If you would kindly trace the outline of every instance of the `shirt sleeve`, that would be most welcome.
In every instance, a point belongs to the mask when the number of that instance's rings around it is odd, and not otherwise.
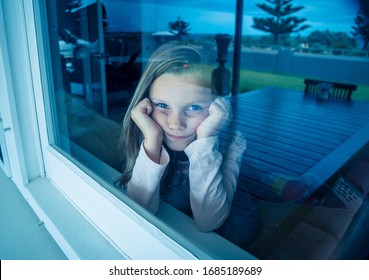
[[[154,162],[148,157],[142,143],[140,149],[140,150],[133,169],[131,179],[128,183],[126,193],[129,197],[142,206],[154,214],[158,211],[160,196],[160,182],[162,177],[169,162],[169,156],[166,150],[163,147],[160,156],[160,163],[158,164]]]
[[[191,207],[196,225],[202,231],[209,231],[214,230],[222,225],[228,216],[232,205],[233,196],[236,189],[242,156],[246,148],[246,142],[239,132],[224,153],[219,152],[219,141],[217,136],[199,139],[191,143],[185,150],[185,152],[189,158],[190,162],[189,176],[190,182],[190,199]]]

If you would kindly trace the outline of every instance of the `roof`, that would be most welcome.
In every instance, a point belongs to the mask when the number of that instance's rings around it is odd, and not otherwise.
[[[159,31],[151,34],[153,35],[151,36],[175,36],[175,34],[171,32],[167,31]]]

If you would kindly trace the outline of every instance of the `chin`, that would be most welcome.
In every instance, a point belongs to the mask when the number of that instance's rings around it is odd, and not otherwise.
[[[195,139],[195,137],[187,138],[186,140],[182,141],[174,141],[165,137],[165,139],[164,140],[168,148],[173,151],[184,151],[185,148],[192,143]]]
[[[166,141],[166,145],[169,146],[167,147],[173,151],[184,151],[184,149],[191,143],[178,143]]]

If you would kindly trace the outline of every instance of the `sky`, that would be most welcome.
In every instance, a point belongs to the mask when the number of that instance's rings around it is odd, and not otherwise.
[[[110,31],[140,31],[151,32],[164,31],[168,30],[168,21],[174,21],[179,16],[185,21],[190,23],[190,33],[209,33],[213,34],[220,33],[234,34],[236,0],[182,0],[178,1],[170,0],[101,0],[105,5],[107,12]],[[293,0],[293,6],[303,6],[305,8],[293,15],[307,19],[305,23],[312,26],[299,34],[305,36],[316,30],[329,30],[337,32],[350,32],[358,9],[358,0]],[[244,0],[243,34],[256,35],[266,35],[266,33],[261,32],[251,27],[253,17],[263,17],[268,16],[265,12],[256,6],[257,3],[264,3],[267,1],[261,0]],[[86,3],[91,0],[85,0]]]

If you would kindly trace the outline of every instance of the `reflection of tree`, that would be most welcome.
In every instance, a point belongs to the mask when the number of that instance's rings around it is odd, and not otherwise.
[[[349,49],[353,47],[354,47],[354,42],[350,36],[347,33],[343,32],[335,32],[327,30],[323,31],[315,31],[310,34],[306,39],[310,46],[311,47],[315,48],[320,47],[325,47],[339,49]]]
[[[182,20],[181,17],[177,17],[177,20],[175,21],[170,21],[168,24],[169,31],[175,34],[179,37],[179,39],[184,35],[188,35],[188,33],[190,29],[190,24]]]
[[[281,34],[288,34],[298,32],[303,30],[309,27],[309,25],[300,25],[307,19],[295,17],[297,16],[290,16],[304,8],[303,6],[294,6],[291,4],[292,0],[264,0],[272,5],[262,4],[256,4],[259,8],[272,16],[267,18],[253,18],[254,23],[252,27],[256,29],[270,33],[273,35],[273,43],[278,45],[278,39]]]
[[[355,18],[355,24],[356,25],[352,26],[353,31],[351,31],[351,32],[354,37],[363,39],[363,44],[362,49],[365,50],[368,48],[369,40],[369,10],[366,10],[362,3],[359,8],[358,12]]]

